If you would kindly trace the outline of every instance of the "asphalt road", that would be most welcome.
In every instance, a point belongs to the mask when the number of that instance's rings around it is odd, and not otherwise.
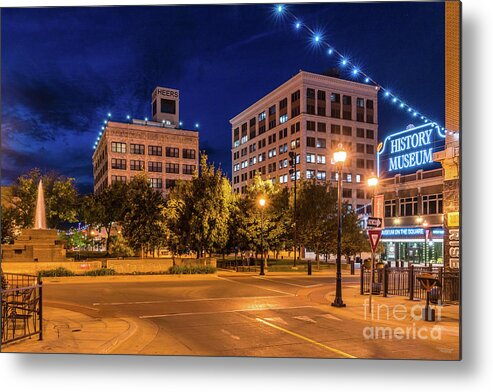
[[[354,313],[354,306],[338,310],[330,306],[335,290],[335,279],[331,276],[272,276],[238,275],[225,273],[218,276],[192,280],[182,279],[165,281],[93,283],[46,285],[44,291],[44,301],[46,305],[81,312],[93,317],[118,318],[130,321],[137,326],[137,333],[118,349],[118,353],[161,355],[250,356],[269,357],[361,358],[412,358],[453,359],[457,354],[457,347],[429,340],[385,340],[365,339],[363,335],[364,328],[374,323],[363,320]],[[345,275],[343,291],[356,292],[360,277]],[[353,295],[353,302],[362,300]],[[454,333],[446,339],[456,339]]]

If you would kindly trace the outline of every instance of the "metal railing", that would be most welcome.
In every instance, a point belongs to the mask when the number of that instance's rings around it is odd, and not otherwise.
[[[456,303],[460,302],[460,273],[458,269],[446,269],[443,267],[438,267],[418,266],[412,265],[408,267],[388,267],[386,264],[384,268],[374,270],[373,294],[381,295],[385,296],[392,295],[408,297],[409,300],[426,299],[426,291],[421,286],[417,278],[422,273],[430,273],[436,277],[441,284],[441,287],[433,288],[430,294],[432,303]],[[370,270],[363,267],[360,272],[360,294],[369,293],[370,287]]]
[[[31,275],[15,274],[1,274],[0,304],[1,322],[0,328],[1,344],[7,344],[22,339],[38,335],[41,341],[43,336],[42,332],[43,328],[42,311],[42,283],[40,278]]]

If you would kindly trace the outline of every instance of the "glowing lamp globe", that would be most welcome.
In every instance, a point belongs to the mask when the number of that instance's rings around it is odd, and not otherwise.
[[[343,149],[341,143],[338,147],[338,148],[335,152],[334,150],[333,157],[334,163],[338,164],[340,163],[344,163],[347,157],[347,152]]]
[[[377,186],[378,182],[378,177],[374,176],[373,176],[369,178],[368,179],[368,186],[373,187]]]
[[[266,203],[266,200],[263,198],[262,197],[259,201],[259,205],[262,207],[264,207]]]

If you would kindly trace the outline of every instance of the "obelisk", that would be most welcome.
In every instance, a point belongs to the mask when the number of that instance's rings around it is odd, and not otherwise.
[[[46,215],[44,197],[44,193],[41,178],[38,185],[37,195],[37,199],[35,213],[35,218],[34,229],[47,229],[46,220]]]

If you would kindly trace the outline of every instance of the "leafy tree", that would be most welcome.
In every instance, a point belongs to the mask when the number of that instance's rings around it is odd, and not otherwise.
[[[305,247],[315,252],[317,262],[319,259],[319,255],[326,252],[336,240],[337,234],[337,191],[324,183],[318,183],[314,180],[310,181],[305,181],[301,181],[298,194],[296,220],[297,222],[297,234],[299,242]]]
[[[60,238],[66,242],[69,249],[77,248],[80,249],[87,246],[88,242],[86,237],[83,232],[82,232],[78,230],[74,230],[69,233],[64,233],[60,235]]]
[[[111,232],[114,224],[123,220],[125,211],[126,201],[127,187],[126,183],[116,182],[106,188],[99,194],[87,196],[82,200],[82,215],[85,222],[96,227],[99,231],[103,227],[106,232],[106,245],[107,253],[110,253],[111,241]]]
[[[131,248],[142,257],[159,243],[165,235],[164,228],[164,199],[161,192],[155,190],[150,186],[146,176],[143,174],[135,177],[128,185],[126,196],[123,222],[122,220],[123,235]]]
[[[345,209],[343,217],[341,248],[342,254],[346,255],[346,260],[349,260],[351,256],[356,256],[356,254],[369,250],[369,242],[363,230],[359,224],[359,220],[356,212]]]
[[[16,179],[13,185],[9,203],[13,205],[18,216],[18,223],[21,228],[33,227],[38,185],[41,178],[43,181],[43,185],[47,222],[48,228],[61,228],[62,224],[66,222],[75,222],[77,218],[76,214],[77,208],[78,198],[74,183],[74,179],[65,177],[53,172],[47,173],[43,175],[40,170],[36,168]]]
[[[238,227],[238,244],[241,250],[249,250],[253,251],[257,254],[262,252],[262,230],[264,251],[272,250],[277,251],[285,248],[290,239],[289,196],[288,190],[272,184],[272,181],[263,181],[258,173],[248,187],[246,195],[238,204],[238,214],[239,220],[235,223]],[[265,207],[259,207],[259,201],[262,196],[266,201]],[[262,228],[262,208],[264,208],[263,213],[263,231]]]
[[[15,208],[5,206],[7,207],[2,207],[1,218],[1,243],[6,244],[12,244],[17,236],[18,235],[17,230],[17,225],[18,217],[17,212]]]
[[[115,257],[126,257],[133,256],[133,253],[134,254],[132,250],[128,245],[127,241],[125,239],[122,235],[115,235],[111,237],[112,249],[111,255]]]

